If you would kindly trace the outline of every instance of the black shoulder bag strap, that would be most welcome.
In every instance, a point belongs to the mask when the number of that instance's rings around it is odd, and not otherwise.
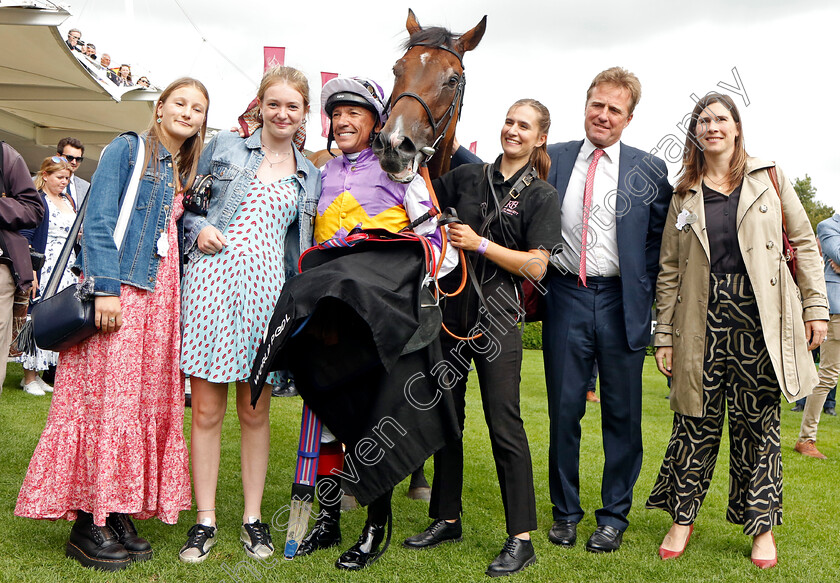
[[[55,294],[65,271],[68,262],[73,250],[83,223],[87,204],[90,197],[85,196],[77,212],[76,217],[63,246],[52,273],[46,288],[42,293],[42,299],[48,298]]]
[[[501,210],[508,204],[510,200],[518,198],[522,191],[530,185],[537,176],[537,171],[532,165],[527,172],[523,173],[501,202],[500,203],[493,182],[493,166],[489,164],[486,167],[486,176],[495,207],[492,211],[488,212],[479,230],[479,235],[483,237],[489,232],[489,226],[496,216],[501,214]],[[502,221],[502,229],[504,234],[504,225]],[[506,244],[511,244],[506,239]]]

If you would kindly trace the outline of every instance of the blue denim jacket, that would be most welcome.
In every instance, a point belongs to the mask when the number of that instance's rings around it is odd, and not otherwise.
[[[185,249],[190,260],[197,260],[202,254],[196,244],[199,232],[209,224],[223,232],[230,222],[238,206],[247,192],[264,157],[260,145],[261,128],[245,140],[233,132],[221,131],[207,144],[201,156],[197,172],[201,175],[213,174],[208,213],[206,217],[187,212],[184,217]],[[300,252],[313,245],[313,229],[321,187],[320,171],[294,147],[297,169],[296,177],[301,187],[298,202],[298,217],[288,228],[284,243],[284,268],[286,281],[296,274]]]
[[[138,156],[138,140],[135,134],[128,133],[118,136],[104,151],[94,174],[88,195],[89,199],[84,220],[81,254],[75,265],[84,272],[85,279],[93,282],[93,290],[96,295],[119,295],[121,282],[146,290],[154,290],[160,257],[156,252],[156,244],[159,237],[167,228],[174,195],[172,156],[161,143],[158,148],[157,162],[148,165],[139,184],[134,212],[130,216],[122,248],[118,253],[113,236],[122,201]],[[179,240],[183,238],[179,222]]]

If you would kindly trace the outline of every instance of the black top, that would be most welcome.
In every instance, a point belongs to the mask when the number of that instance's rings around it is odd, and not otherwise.
[[[712,189],[703,182],[703,197],[710,251],[710,267],[712,273],[729,273],[746,274],[746,269],[738,242],[737,231],[737,212],[742,184],[738,186],[731,194],[725,195]]]
[[[560,229],[561,209],[557,192],[554,187],[536,177],[516,198],[509,201],[489,226],[489,231],[485,236],[492,241],[507,248],[523,251],[544,247],[549,253],[562,241]],[[478,233],[487,213],[495,208],[490,189],[486,181],[486,164],[465,164],[434,180],[433,187],[442,210],[448,207],[455,208],[460,219]],[[506,287],[509,294],[515,294],[513,275],[475,252],[466,252],[467,259],[471,260],[486,296],[499,286]],[[506,181],[499,170],[501,159],[500,155],[493,165],[493,183],[500,204],[523,173],[529,168],[528,163]],[[447,291],[455,290],[460,279],[462,270],[456,269],[443,280],[442,287]],[[475,292],[468,283],[467,287],[469,295],[474,296]]]

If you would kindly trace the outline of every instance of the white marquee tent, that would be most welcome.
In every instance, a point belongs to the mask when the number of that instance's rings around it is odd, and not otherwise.
[[[55,146],[60,139],[69,136],[80,139],[85,145],[85,158],[98,160],[102,148],[123,130],[143,131],[149,122],[159,90],[136,87],[118,87],[107,79],[103,69],[77,52],[69,50],[58,28],[71,14],[60,8],[47,8],[36,6],[8,6],[9,2],[0,2],[0,37],[3,47],[0,63],[0,137],[20,152],[33,172],[37,170],[43,158],[55,153]],[[95,165],[84,163],[78,174],[89,179]]]

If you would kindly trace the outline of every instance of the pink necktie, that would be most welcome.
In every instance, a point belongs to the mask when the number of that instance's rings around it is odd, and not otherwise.
[[[599,159],[604,154],[604,150],[600,149],[595,149],[593,153],[593,157],[587,172],[585,184],[583,203],[582,222],[580,259],[579,270],[579,282],[586,288],[586,257],[588,226],[593,192],[594,176]]]

